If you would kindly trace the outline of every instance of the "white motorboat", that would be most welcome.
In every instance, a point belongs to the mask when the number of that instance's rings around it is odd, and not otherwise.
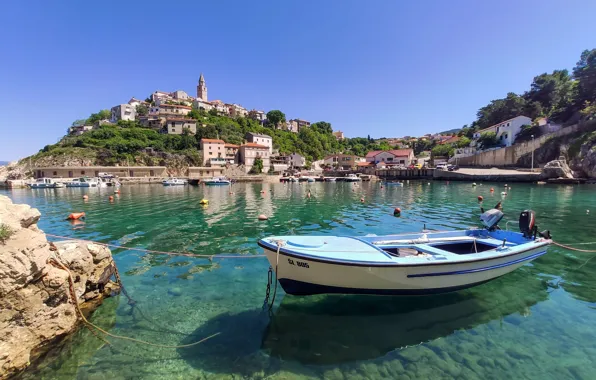
[[[349,173],[344,179],[344,181],[349,182],[358,182],[362,180],[359,177],[352,173]]]
[[[336,182],[337,178],[335,177],[325,177],[324,180],[326,182]]]
[[[207,185],[230,185],[231,183],[231,181],[225,177],[213,177],[213,178],[206,180],[202,181]]]
[[[34,183],[30,184],[30,188],[33,189],[57,188],[62,188],[66,186],[64,184],[60,182],[56,182],[54,179],[50,178],[38,178]]]
[[[185,180],[176,178],[169,178],[164,180],[163,179],[162,184],[165,186],[176,186],[185,185],[187,182]]]
[[[83,177],[79,178],[66,183],[66,187],[76,187],[95,188],[100,187],[99,183],[97,178]]]
[[[520,232],[498,230],[497,224],[504,215],[497,209],[491,209],[481,216],[485,228],[454,231],[411,233],[400,235],[353,237],[325,236],[279,236],[266,238],[259,241],[272,267],[276,269],[277,279],[287,294],[306,295],[325,293],[403,295],[433,294],[454,291],[482,284],[508,273],[545,254],[548,246],[552,242],[549,231],[537,235],[537,229],[534,225],[534,212],[525,210],[520,216]]]

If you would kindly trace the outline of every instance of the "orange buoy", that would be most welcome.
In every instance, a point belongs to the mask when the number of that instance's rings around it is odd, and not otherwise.
[[[85,217],[85,213],[83,212],[79,212],[81,213],[72,213],[68,215],[67,219],[70,220],[84,219]]]
[[[401,214],[401,209],[398,207],[397,206],[394,210],[394,216],[400,216]]]
[[[494,188],[490,188],[490,192],[494,192]]]
[[[114,197],[113,196],[109,196],[109,201],[113,201],[114,199]]]
[[[113,192],[116,194],[120,194],[120,190],[118,189]]]
[[[262,214],[261,213],[258,217],[258,220],[268,220],[268,217],[266,215]]]
[[[483,196],[479,195],[477,198],[479,202],[482,202],[483,200]]]

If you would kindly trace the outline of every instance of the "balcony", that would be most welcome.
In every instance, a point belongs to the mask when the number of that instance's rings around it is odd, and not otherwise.
[[[222,166],[226,165],[227,161],[225,158],[219,157],[217,158],[210,158],[209,161],[209,165],[212,166]]]

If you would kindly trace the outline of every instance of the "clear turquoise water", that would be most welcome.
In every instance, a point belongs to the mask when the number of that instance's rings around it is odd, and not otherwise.
[[[278,294],[273,317],[261,312],[269,263],[264,258],[202,259],[153,255],[133,250],[112,250],[127,289],[140,306],[132,310],[123,296],[109,299],[92,315],[93,322],[117,334],[171,345],[189,343],[218,332],[218,336],[198,346],[185,349],[154,348],[114,339],[109,347],[83,329],[24,378],[49,379],[216,379],[225,378],[290,379],[302,378],[349,379],[453,379],[592,379],[596,377],[596,260],[588,261],[593,254],[566,251],[553,246],[545,256],[502,278],[475,288],[441,296],[415,297],[324,296],[300,298]],[[17,202],[31,204],[43,213],[39,226],[49,233],[149,249],[207,254],[232,253],[245,257],[259,253],[257,238],[277,234],[383,234],[422,230],[424,223],[430,228],[453,229],[477,225],[479,212],[476,197],[483,194],[486,206],[492,207],[500,198],[501,184],[486,184],[474,188],[468,183],[411,182],[403,188],[364,183],[357,188],[345,183],[284,184],[237,184],[232,195],[223,187],[189,187],[165,188],[158,185],[126,186],[113,203],[108,202],[109,189],[14,190],[1,192]],[[536,211],[540,228],[549,228],[559,242],[596,242],[596,221],[586,210],[596,211],[595,186],[545,186],[514,184],[503,204],[507,220],[516,221],[520,211],[529,207]],[[86,223],[74,226],[63,218],[72,211],[86,211]],[[391,211],[397,206],[402,207],[402,218],[394,218]],[[268,221],[257,221],[260,213],[272,215]],[[198,203],[203,196],[211,201],[206,208]],[[497,190],[493,196],[488,191],[492,185]],[[82,201],[82,194],[89,194],[88,202]],[[307,188],[314,196],[306,199]],[[596,244],[581,247],[596,249]]]

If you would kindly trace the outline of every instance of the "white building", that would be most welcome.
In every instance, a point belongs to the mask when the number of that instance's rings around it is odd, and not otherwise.
[[[170,134],[177,134],[179,135],[183,133],[185,129],[189,131],[193,134],[196,134],[197,129],[196,124],[196,120],[192,119],[171,117],[165,119],[165,122],[163,128],[163,132]]]
[[[297,168],[301,168],[306,166],[306,159],[302,155],[295,153],[294,153],[290,155],[289,154],[288,159],[289,163],[291,167]]]
[[[235,117],[239,116],[244,117],[248,114],[248,112],[245,108],[238,104],[225,104],[228,108],[228,112],[231,116]]]
[[[193,102],[193,107],[194,107],[200,110],[201,109],[208,111],[214,108],[214,107],[211,102],[205,101],[199,98],[196,98]]]
[[[399,165],[408,166],[413,163],[415,157],[412,149],[398,149],[400,150],[380,151],[374,151],[368,152],[365,158],[367,162],[373,163],[376,165],[380,163],[387,165]]]
[[[475,132],[473,136],[475,140],[479,139],[482,133],[490,132],[494,132],[500,145],[509,146],[513,145],[515,141],[517,134],[521,131],[521,127],[525,125],[531,125],[532,121],[529,117],[523,116],[517,116],[517,117],[504,121],[490,127]]]
[[[273,145],[272,141],[272,137],[268,135],[261,134],[249,132],[250,133],[247,133],[245,137],[248,142],[253,143],[269,147],[268,148],[269,154],[271,154]]]
[[[263,163],[263,172],[267,172],[270,167],[270,157],[271,153],[269,147],[259,144],[250,142],[240,146],[239,150],[240,162],[244,164],[248,173],[254,164],[255,159],[260,158]]]
[[[136,107],[132,105],[128,104],[121,104],[111,108],[111,117],[110,121],[114,123],[120,120],[134,121],[136,117]]]

